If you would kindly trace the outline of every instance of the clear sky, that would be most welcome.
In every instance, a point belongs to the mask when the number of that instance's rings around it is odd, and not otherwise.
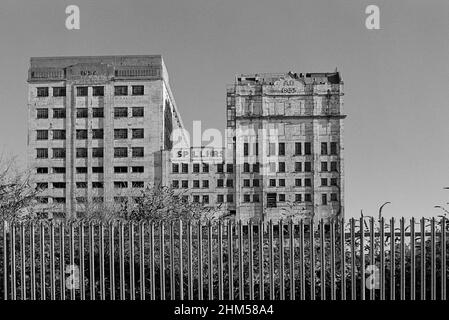
[[[200,0],[54,1],[0,0],[0,151],[7,156],[16,155],[23,160],[26,153],[27,111],[26,79],[30,56],[137,54],[162,54],[167,65],[172,89],[186,127],[191,128],[193,120],[202,120],[202,128],[225,128],[225,85],[233,82],[235,74],[248,72],[315,72],[340,70],[345,84],[345,124],[346,216],[358,216],[362,208],[365,215],[374,215],[385,200],[393,202],[384,211],[386,216],[428,216],[440,213],[432,206],[449,202],[449,192],[441,189],[449,184],[449,6],[448,0],[392,0],[388,1],[324,0],[303,1],[299,0],[244,0],[234,1]],[[65,7],[72,4],[79,5],[81,16],[81,30],[70,31],[65,28]],[[380,6],[380,30],[366,30],[365,25],[365,7],[371,4]]]

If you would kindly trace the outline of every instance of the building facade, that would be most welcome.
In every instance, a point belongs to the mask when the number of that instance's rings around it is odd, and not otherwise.
[[[227,147],[234,150],[236,161],[236,214],[239,219],[275,220],[287,217],[300,218],[326,218],[344,214],[343,118],[343,83],[339,73],[335,71],[330,73],[317,73],[243,74],[236,77],[235,83],[227,87],[227,125],[229,129]]]
[[[84,211],[87,204],[121,202],[147,184],[156,185],[162,184],[162,151],[171,148],[170,136],[173,128],[182,127],[182,123],[177,111],[176,104],[170,89],[167,70],[160,55],[148,56],[55,57],[49,58],[31,58],[28,80],[28,163],[38,187],[42,189],[41,197],[42,207],[47,208],[55,215],[73,215]]]
[[[298,74],[293,73],[237,75],[234,84],[228,86],[226,99],[227,127],[222,147],[211,149],[173,146],[172,132],[184,127],[170,89],[168,75],[162,56],[153,56],[123,56],[32,58],[28,78],[29,87],[28,94],[29,125],[28,136],[28,160],[37,186],[43,190],[41,196],[42,208],[56,215],[81,215],[88,204],[124,202],[147,186],[170,186],[182,195],[185,201],[200,202],[204,205],[219,208],[224,215],[243,220],[274,220],[286,218],[324,218],[344,214],[343,119],[343,84],[339,72]]]
[[[176,152],[166,156],[167,183],[178,189],[191,201],[200,202],[209,206],[218,206],[231,216],[243,221],[263,221],[283,219],[318,219],[344,215],[344,204],[343,119],[343,84],[339,72],[326,73],[306,73],[252,74],[238,75],[233,84],[227,87],[227,127],[221,160],[207,156],[202,157],[201,150],[190,149],[188,158],[176,157]]]

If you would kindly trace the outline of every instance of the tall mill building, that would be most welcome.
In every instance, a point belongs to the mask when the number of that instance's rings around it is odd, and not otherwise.
[[[236,161],[236,214],[242,221],[253,217],[264,220],[289,217],[324,218],[344,214],[343,120],[343,83],[339,73],[335,71],[330,73],[296,73],[244,74],[237,76],[233,85],[227,87],[227,106],[228,148],[233,148]]]
[[[44,190],[41,194],[42,208],[57,216],[81,214],[86,204],[123,202],[130,199],[144,187],[160,185],[170,186],[182,194],[185,201],[201,202],[205,206],[219,207],[224,214],[243,220],[255,219],[265,221],[291,217],[297,218],[326,217],[344,214],[343,125],[343,84],[339,72],[298,74],[292,73],[239,75],[227,89],[227,127],[224,144],[219,157],[204,156],[192,149],[178,151],[187,156],[179,157],[170,137],[174,130],[184,128],[170,88],[167,71],[161,56],[104,56],[88,57],[32,58],[28,77],[29,89],[29,106],[28,159],[36,184]]]
[[[43,58],[31,58],[28,79],[28,162],[38,186],[44,190],[41,195],[41,202],[56,215],[73,215],[83,210],[87,203],[108,203],[124,201],[134,191],[148,184],[162,184],[162,150],[171,148],[170,136],[172,129],[183,126],[170,88],[167,70],[160,55],[144,56],[55,57]]]

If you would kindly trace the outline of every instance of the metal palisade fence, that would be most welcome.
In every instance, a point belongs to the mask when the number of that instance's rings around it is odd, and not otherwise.
[[[447,299],[447,218],[437,219],[382,219],[366,218],[310,223],[286,221],[258,223],[227,220],[205,221],[111,221],[107,222],[89,221],[4,221],[0,223],[0,294],[3,299],[92,300],[96,299],[117,300],[149,299],[153,300],[176,299],[213,299],[262,300],[267,299],[314,300],[325,299],[342,300],[369,299],[384,300]]]

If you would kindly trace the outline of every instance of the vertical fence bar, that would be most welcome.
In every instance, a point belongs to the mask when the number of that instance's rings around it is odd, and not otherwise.
[[[198,221],[197,231],[198,249],[198,296],[198,300],[203,300],[203,266],[202,247],[202,242],[203,244],[202,235],[202,222]]]
[[[350,224],[350,228],[351,248],[351,298],[352,300],[356,300],[356,272],[355,274],[356,265],[355,238],[355,219],[351,217]]]
[[[46,300],[46,295],[45,288],[46,290],[45,275],[45,242],[44,244],[45,238],[45,226],[43,221],[41,221],[40,226],[40,278],[40,286],[41,284],[40,291],[40,296],[41,300]]]
[[[426,298],[426,251],[425,242],[426,237],[425,232],[426,232],[425,225],[425,219],[423,216],[420,221],[420,226],[421,240],[420,238],[421,243],[420,264],[421,264],[420,277],[421,277],[420,282],[421,300],[425,300]]]
[[[435,245],[436,247],[435,226],[435,219],[433,216],[431,219],[431,253],[430,257],[431,269],[431,276],[430,281],[431,279],[431,286],[430,284],[431,290],[431,300],[435,300],[436,298],[436,250]]]
[[[61,221],[59,225],[60,240],[59,244],[60,256],[60,271],[59,269],[60,277],[60,300],[65,300],[66,298],[65,291],[66,287],[65,278],[65,242],[64,244],[65,236],[65,222]],[[70,224],[69,237],[69,256],[70,264],[73,265],[72,259],[73,257],[73,251],[70,250],[73,243],[73,232],[72,234],[73,228]]]
[[[7,219],[3,220],[3,236],[2,238],[3,242],[2,246],[3,250],[3,267],[4,265],[3,272],[3,298],[4,300],[8,300],[8,267],[7,269],[8,261],[8,256],[7,252],[8,248],[7,243],[7,234],[8,224]]]
[[[50,223],[50,298],[51,300],[55,300],[56,296],[55,281],[55,245],[54,247],[55,237],[54,223],[52,220]]]
[[[16,235],[15,237],[16,229],[16,223],[12,220],[10,227],[10,251],[11,273],[11,277],[10,275],[11,283],[11,300],[16,300],[16,260],[15,249]]]
[[[155,251],[154,230],[154,223],[152,220],[150,223],[149,230],[150,236],[149,234],[150,246],[150,275],[151,295],[151,300],[156,300],[156,286],[155,281],[156,283],[155,274]]]
[[[95,270],[94,249],[94,228],[93,222],[90,222],[88,226],[88,230],[89,234],[88,233],[89,249],[89,285],[90,283],[89,290],[90,288],[89,296],[90,300],[95,300],[96,296],[95,277]]]
[[[446,289],[447,280],[446,277],[447,272],[446,269],[446,258],[447,254],[446,243],[446,217],[443,216],[441,220],[441,252],[441,300],[446,300],[446,294],[447,296]]]
[[[410,298],[411,300],[415,300],[416,295],[415,294],[416,287],[415,280],[416,273],[415,272],[416,267],[415,246],[416,245],[415,240],[415,221],[413,217],[412,217],[410,221],[410,274]]]
[[[400,244],[400,273],[401,271],[400,280],[400,298],[401,300],[405,300],[405,283],[406,279],[405,274],[405,219],[402,217],[400,220],[400,237],[401,235]]]
[[[375,254],[375,232],[374,221],[374,217],[370,217],[370,264],[374,267],[376,267]],[[375,300],[376,288],[377,287],[372,287],[374,288],[370,288],[370,300]],[[376,282],[379,279],[375,279]]]
[[[31,288],[30,296],[31,300],[36,300],[36,285],[35,264],[35,226],[34,221],[31,221],[30,226],[30,280],[31,284],[30,288]],[[6,285],[4,289],[5,295],[7,295]],[[5,242],[4,244],[3,248],[6,248]]]
[[[299,266],[300,288],[300,300],[305,300],[306,288],[306,279],[305,264],[305,260],[304,245],[305,247],[304,238],[304,221],[301,219],[299,223]]]
[[[139,272],[140,282],[140,300],[145,300],[145,221],[141,221],[139,225],[139,238],[140,242],[139,247],[139,268],[140,274]],[[180,246],[182,249],[182,242],[180,242]],[[181,279],[181,284],[182,282],[182,277]]]
[[[134,223],[135,222],[131,221],[128,223],[129,243],[129,270],[130,292],[130,300],[135,300],[135,269],[134,271],[135,263],[134,258],[135,254],[134,227]]]
[[[84,229],[84,221],[80,221],[78,231],[79,229],[79,256],[80,264],[79,268],[80,272],[80,278],[79,282],[80,286],[80,298],[81,300],[85,300],[85,278],[84,274],[85,270],[84,265],[85,261],[84,260],[84,238],[85,234]]]
[[[340,218],[340,230],[339,228],[340,235],[340,246],[341,274],[341,300],[346,300],[346,250],[345,246],[346,242],[345,235],[345,222],[344,218]]]
[[[179,284],[180,283],[179,287],[180,295],[179,299],[184,301],[184,279],[183,260],[183,226],[181,218],[179,221],[179,270],[180,276],[179,274],[180,280]]]
[[[313,219],[311,219],[309,228],[310,244],[309,243],[310,251],[310,293],[311,297],[310,298],[311,300],[315,300],[316,296],[315,277],[316,279],[315,270],[315,262],[316,264],[315,255],[315,230],[314,223]]]
[[[222,242],[223,238],[222,222],[220,219],[218,222],[218,297],[219,301],[224,299],[223,280],[223,246]]]
[[[114,221],[109,222],[109,278],[110,300],[115,300],[115,235],[115,228]]]
[[[326,262],[325,249],[326,251],[325,245],[326,247],[325,240],[325,232],[324,227],[325,229],[324,219],[320,219],[319,225],[320,229],[320,285],[321,289],[320,294],[320,299],[322,300],[326,300]]]
[[[331,286],[330,290],[331,294],[331,300],[335,300],[336,298],[336,288],[335,284],[336,280],[336,270],[335,262],[336,264],[335,257],[335,241],[336,243],[335,234],[335,221],[333,218],[330,222],[330,278]]]
[[[70,223],[69,234],[69,255],[70,265],[68,269],[69,271],[73,268],[75,268],[75,237],[74,233],[75,233],[74,229],[73,222]],[[70,290],[70,298],[71,300],[75,300],[75,288],[71,287]],[[82,284],[84,288],[84,278],[80,278],[80,279],[78,283],[79,288]],[[80,261],[80,267],[81,265],[81,259]],[[78,236],[81,237],[81,235]],[[79,276],[79,271],[78,274]]]
[[[265,292],[264,293],[265,288],[264,281],[264,225],[262,219],[261,221],[260,219],[258,228],[259,234],[259,286],[259,300],[264,300]]]
[[[124,252],[124,224],[121,220],[119,223],[119,274],[119,278],[120,286],[119,284],[120,292],[120,300],[125,300],[125,279]]]
[[[284,276],[285,278],[284,271],[285,262],[284,259],[284,227],[283,222],[281,219],[278,224],[279,247],[280,255],[279,253],[280,259],[279,263],[280,265],[280,270],[279,274],[280,282],[280,300],[284,300],[285,298],[285,281]]]
[[[243,250],[244,252],[243,243],[243,229],[242,222],[243,221],[239,220],[238,225],[238,239],[239,245],[238,243],[239,251],[238,249],[239,273],[238,277],[239,289],[239,298],[240,300],[244,300],[244,286],[243,279],[244,275],[243,270]]]
[[[365,300],[365,291],[366,287],[365,278],[365,247],[364,242],[365,234],[364,223],[364,219],[362,216],[359,221],[360,225],[359,227],[360,233],[360,261],[361,267],[360,265],[361,281],[361,286],[360,290],[361,296],[361,300]]]
[[[191,300],[193,299],[193,278],[192,257],[192,227],[190,219],[187,223],[187,238],[188,244],[187,242],[188,258],[188,262],[187,260],[188,266],[188,280],[187,284],[188,288],[188,299]]]
[[[169,238],[169,248],[170,248],[169,252],[170,264],[170,297],[171,301],[176,299],[175,294],[175,275],[174,254],[174,220],[170,221]]]
[[[21,222],[20,225],[20,234],[21,262],[21,300],[26,300],[26,266],[25,245],[25,227],[23,222]]]
[[[384,217],[381,217],[379,222],[380,236],[379,234],[380,254],[380,300],[385,300],[385,294],[386,290],[385,285],[385,233],[384,235],[385,222]]]
[[[163,221],[161,221],[160,226],[160,298],[161,300],[165,300],[165,225]]]
[[[213,300],[214,295],[213,294],[213,264],[212,253],[213,255],[212,246],[213,242],[212,231],[212,227],[211,220],[208,220],[207,228],[208,230],[208,272],[209,270],[208,279],[208,298],[209,300]]]
[[[394,218],[392,217],[390,221],[390,271],[391,269],[390,278],[390,300],[395,300],[395,235]]]
[[[291,300],[295,300],[295,263],[294,242],[294,229],[295,231],[294,225],[292,220],[290,220],[289,223],[289,244],[290,248],[289,257],[289,265],[290,269],[289,271],[290,281],[290,285],[289,283],[290,290],[289,299]]]
[[[268,237],[269,235],[269,286],[269,290],[270,300],[274,300],[274,265],[273,238],[273,224],[271,219],[269,222]]]
[[[99,258],[100,268],[99,273],[100,280],[99,278],[100,286],[100,300],[105,300],[105,277],[104,256],[104,225],[102,221],[99,224]]]
[[[233,223],[230,219],[228,222],[228,231],[227,229],[228,237],[228,265],[229,291],[229,295],[228,299],[233,301],[234,297],[234,286],[233,265]]]
[[[249,258],[249,270],[248,268],[249,274],[249,298],[250,300],[254,300],[254,287],[253,271],[254,267],[253,258],[253,225],[251,219],[248,224],[248,232],[249,242],[248,246],[249,246],[248,250]]]

